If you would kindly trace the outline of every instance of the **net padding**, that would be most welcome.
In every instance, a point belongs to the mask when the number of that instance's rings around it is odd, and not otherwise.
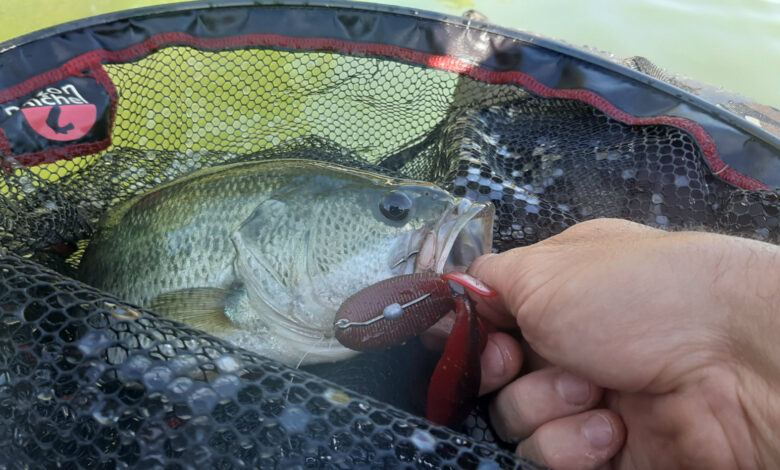
[[[381,403],[346,391],[320,378],[238,350],[210,336],[136,308],[33,263],[11,256],[0,259],[3,287],[0,303],[0,390],[0,463],[9,468],[167,468],[397,468],[407,465],[430,468],[476,468],[490,461],[500,468],[533,467],[490,445],[482,444]]]
[[[542,240],[578,222],[597,217],[620,217],[667,229],[713,230],[778,242],[779,202],[777,191],[748,191],[723,181],[711,171],[696,140],[686,130],[664,125],[629,126],[580,101],[539,97],[513,84],[489,84],[451,72],[377,57],[259,48],[234,48],[213,52],[177,46],[160,48],[137,60],[103,66],[118,92],[111,146],[101,152],[29,167],[6,155],[0,193],[0,356],[0,464],[13,468],[156,468],[375,467],[475,468],[487,464],[507,468],[527,465],[507,452],[450,431],[317,378],[235,348],[210,336],[129,305],[69,278],[80,252],[104,212],[122,200],[200,168],[238,161],[292,157],[317,159],[435,182],[460,195],[496,203],[495,248],[504,250]]]

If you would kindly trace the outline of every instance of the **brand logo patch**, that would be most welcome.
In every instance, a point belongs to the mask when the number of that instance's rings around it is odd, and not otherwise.
[[[67,78],[31,93],[0,105],[0,126],[8,140],[9,146],[15,155],[35,153],[42,154],[44,160],[51,160],[46,157],[48,151],[70,145],[97,142],[108,143],[111,103],[110,93],[93,76],[82,75]],[[56,155],[64,155],[60,150]]]
[[[4,108],[4,112],[8,115],[21,111],[30,126],[39,134],[48,139],[60,141],[69,141],[77,139],[85,135],[95,123],[97,115],[97,109],[95,105],[87,102],[74,85],[65,85],[61,87],[50,87],[37,93],[31,98],[24,102],[21,107],[9,106]]]

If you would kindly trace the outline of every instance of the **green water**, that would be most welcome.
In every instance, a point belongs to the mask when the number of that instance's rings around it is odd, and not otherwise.
[[[622,56],[641,55],[649,58],[666,69],[740,93],[764,103],[780,107],[777,75],[780,65],[780,0],[395,0],[389,3],[413,8],[457,14],[473,8],[488,16],[492,21],[503,26],[527,30],[576,44],[587,44]],[[0,41],[61,22],[116,10],[165,3],[159,0],[0,0]]]

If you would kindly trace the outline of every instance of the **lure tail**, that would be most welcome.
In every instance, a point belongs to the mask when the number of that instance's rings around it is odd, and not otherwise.
[[[476,404],[479,393],[481,378],[481,354],[487,342],[487,334],[465,295],[458,295],[455,300],[456,319],[440,360],[437,364],[428,387],[426,403],[426,418],[435,423],[448,426],[457,425],[465,419]]]

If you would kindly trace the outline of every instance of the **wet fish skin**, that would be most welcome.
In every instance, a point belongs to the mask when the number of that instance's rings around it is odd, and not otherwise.
[[[79,279],[140,306],[151,307],[257,352],[290,364],[338,360],[354,355],[332,338],[332,318],[341,302],[358,289],[391,276],[411,272],[414,268],[414,253],[437,221],[461,216],[448,214],[465,203],[431,184],[393,179],[330,164],[300,160],[271,160],[233,164],[201,170],[123,203],[108,213],[84,254],[79,270]],[[380,207],[387,198],[410,202],[408,215],[399,220],[390,220]],[[222,310],[229,321],[209,311]]]

